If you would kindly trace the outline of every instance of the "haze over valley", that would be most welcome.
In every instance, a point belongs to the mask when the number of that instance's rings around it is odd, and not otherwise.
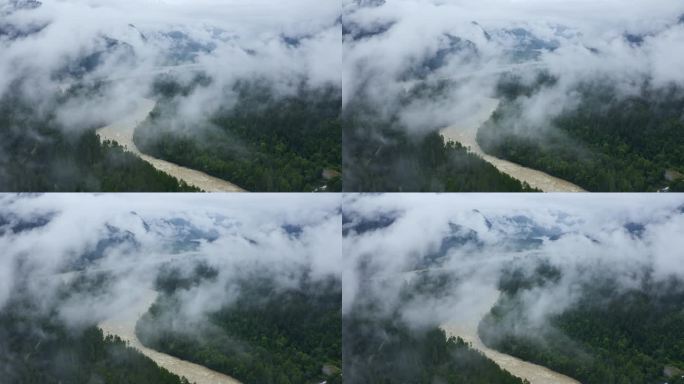
[[[0,189],[7,191],[167,191],[199,189],[213,191],[332,191],[341,189],[341,157],[339,115],[341,95],[341,51],[339,9],[334,3],[297,0],[286,5],[276,1],[243,2],[238,0],[164,1],[93,1],[79,2],[7,0],[0,3],[0,118]],[[122,131],[119,136],[111,130],[94,130],[110,126]],[[154,101],[151,110],[142,107]],[[31,178],[18,177],[30,172]]]
[[[345,191],[521,191],[527,186],[544,191],[669,191],[682,190],[682,108],[684,23],[684,5],[675,0],[621,2],[612,0],[551,2],[538,0],[442,1],[398,0],[390,1],[345,1],[343,13],[343,90],[345,170]],[[494,98],[498,104],[493,111],[488,108]]]
[[[678,383],[684,380],[684,366],[682,362],[684,275],[680,245],[684,221],[684,202],[680,196],[620,195],[590,195],[412,194],[387,194],[383,195],[347,195],[344,204],[343,333],[345,378],[355,382],[376,382],[382,378],[391,383],[416,382],[480,383]]]
[[[0,371],[6,383],[77,383],[94,382],[117,383],[302,383],[341,382],[341,323],[340,230],[339,198],[333,195],[309,196],[304,195],[237,197],[230,195],[178,195],[164,199],[154,194],[126,195],[5,195],[0,198],[0,241],[4,253],[0,261]]]

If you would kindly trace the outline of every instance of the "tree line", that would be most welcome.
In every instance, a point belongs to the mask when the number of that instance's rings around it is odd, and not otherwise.
[[[503,80],[499,88],[502,102],[490,121],[479,130],[477,139],[483,150],[494,155],[553,175],[570,181],[590,191],[611,192],[615,191],[636,192],[656,191],[667,188],[672,191],[684,191],[684,122],[681,112],[684,107],[684,90],[674,86],[662,89],[654,89],[645,83],[638,94],[624,97],[615,86],[600,81],[581,84],[576,90],[580,99],[579,105],[552,118],[550,122],[541,126],[531,125],[522,118],[523,108],[520,96],[528,96],[555,83],[553,79],[545,78],[533,86],[525,86],[512,77]]]
[[[480,157],[471,153],[459,143],[445,140],[436,130],[422,135],[409,135],[407,127],[402,126],[397,117],[383,117],[361,98],[349,104],[346,108],[343,121],[344,126],[342,144],[345,151],[344,164],[344,190],[351,192],[466,192],[486,191],[491,192],[527,192],[536,191],[528,185],[501,172]]]
[[[169,372],[133,348],[117,336],[106,335],[93,324],[67,324],[59,317],[58,310],[62,300],[72,295],[91,290],[100,291],[106,282],[102,275],[94,279],[79,278],[72,284],[64,285],[59,288],[57,298],[54,302],[49,302],[29,296],[22,283],[12,289],[9,300],[0,311],[0,372],[2,383],[13,384],[39,384],[88,383],[119,384],[144,383],[167,384],[190,384],[187,380]]]
[[[95,132],[95,127],[87,128],[68,129],[57,123],[54,115],[60,104],[53,106],[53,111],[43,114],[36,112],[30,102],[17,95],[9,95],[0,100],[0,191],[37,192],[156,192],[195,191],[198,190],[156,169],[151,165],[132,154],[127,152],[117,143],[109,141],[102,143]]]
[[[428,271],[417,274],[400,288],[398,302],[388,310],[380,297],[369,294],[358,298],[343,319],[344,367],[345,381],[362,384],[432,384],[436,383],[455,384],[530,384],[506,371],[462,339],[448,335],[436,325],[418,325],[402,320],[402,310],[410,305],[419,305],[428,297],[438,297],[451,294],[458,284],[458,278],[447,272]]]
[[[162,81],[157,87],[158,94],[162,97],[159,105],[148,120],[136,130],[134,140],[143,152],[228,180],[248,190],[255,191],[341,191],[341,167],[342,159],[340,115],[341,95],[340,88],[331,86],[315,89],[302,86],[292,95],[279,95],[270,85],[259,82],[239,82],[234,88],[236,101],[234,105],[224,107],[204,121],[182,122],[182,117],[176,116],[177,106],[184,101],[176,97],[190,91]]]
[[[570,376],[586,384],[639,384],[684,383],[684,282],[673,280],[666,282],[655,282],[647,278],[643,279],[640,287],[629,289],[621,288],[618,280],[602,275],[601,280],[582,285],[580,299],[561,313],[550,316],[545,326],[524,326],[532,323],[527,319],[522,298],[529,290],[552,286],[560,279],[560,271],[547,265],[538,267],[534,274],[528,275],[514,269],[505,274],[500,287],[503,293],[502,297],[480,325],[479,333],[483,341],[490,347]]]
[[[137,324],[136,332],[140,340],[147,346],[226,374],[245,383],[283,384],[296,383],[341,383],[341,284],[339,280],[331,279],[323,282],[304,280],[297,288],[278,288],[270,278],[251,276],[237,283],[238,296],[233,303],[222,305],[190,329],[175,327],[171,321],[178,318],[180,304],[175,294],[213,276],[211,270],[201,266],[192,277],[184,277],[172,271],[162,276],[158,283],[164,292]]]

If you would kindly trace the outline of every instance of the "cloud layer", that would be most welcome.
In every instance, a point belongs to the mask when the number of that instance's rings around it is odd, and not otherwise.
[[[296,286],[304,275],[314,280],[340,278],[341,221],[338,196],[284,195],[162,195],[149,194],[133,195],[112,194],[104,195],[49,194],[39,196],[5,195],[0,198],[0,248],[4,249],[0,262],[0,309],[19,285],[47,308],[54,302],[58,286],[79,276],[93,276],[97,273],[104,273],[112,277],[104,292],[84,293],[61,305],[61,315],[71,322],[93,323],[101,320],[125,308],[154,286],[155,279],[161,268],[168,265],[190,275],[199,261],[219,271],[217,278],[199,285],[187,292],[187,315],[201,315],[231,301],[233,281],[250,273],[271,277],[279,287]]]
[[[313,87],[329,84],[339,86],[341,68],[340,13],[339,4],[328,1],[296,0],[285,3],[272,0],[245,1],[239,0],[210,0],[188,1],[173,0],[113,1],[98,0],[78,1],[45,0],[39,7],[26,6],[27,1],[3,0],[0,4],[0,97],[10,93],[21,93],[40,104],[72,85],[90,81],[108,81],[111,86],[103,90],[100,98],[90,97],[73,101],[74,110],[62,113],[70,116],[63,121],[87,120],[87,110],[96,110],[101,119],[113,118],[128,110],[131,103],[148,94],[155,75],[168,74],[182,81],[202,72],[213,79],[212,85],[200,95],[191,95],[185,104],[219,103],[236,80],[266,79],[277,89],[288,91],[293,85],[304,82]],[[17,90],[18,79],[22,86]]]
[[[562,272],[559,284],[530,292],[527,309],[530,318],[540,321],[571,306],[580,295],[582,284],[613,277],[622,289],[637,288],[646,274],[658,282],[674,278],[684,281],[683,255],[684,244],[677,234],[684,230],[684,200],[679,196],[645,195],[534,195],[467,194],[449,195],[423,194],[389,194],[376,196],[346,196],[344,204],[344,227],[343,312],[348,313],[368,301],[373,301],[377,316],[387,316],[400,308],[399,316],[414,326],[464,322],[470,323],[488,309],[478,306],[491,304],[503,270],[513,262],[531,275],[541,259]],[[447,289],[415,293],[416,297],[399,305],[404,287],[421,276],[438,281],[439,276],[446,276],[452,281]]]
[[[478,101],[493,96],[499,75],[511,71],[531,80],[541,69],[559,78],[554,87],[525,101],[526,118],[537,123],[574,105],[572,90],[581,82],[599,79],[615,84],[624,94],[634,93],[646,80],[653,87],[684,86],[684,76],[680,70],[684,61],[684,5],[678,0],[587,1],[495,0],[478,1],[474,0],[443,1],[439,0],[390,0],[382,2],[345,2],[343,14],[344,31],[343,90],[345,107],[360,97],[384,114],[396,114],[411,131],[422,132],[461,123],[476,111]],[[437,99],[404,101],[407,92],[418,84],[435,85],[448,78],[452,83]]]

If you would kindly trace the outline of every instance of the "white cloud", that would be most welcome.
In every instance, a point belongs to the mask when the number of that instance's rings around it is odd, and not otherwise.
[[[461,0],[451,1],[429,0],[388,0],[381,5],[369,7],[350,1],[345,2],[343,20],[348,29],[355,33],[379,31],[381,25],[389,28],[384,33],[357,39],[349,35],[344,39],[343,98],[345,106],[362,92],[377,111],[397,113],[409,129],[423,131],[443,128],[459,120],[456,116],[466,113],[470,101],[491,96],[499,74],[514,68],[522,72],[535,72],[542,68],[557,76],[560,80],[550,91],[554,94],[535,95],[529,103],[530,111],[523,116],[538,122],[573,106],[576,101],[569,92],[580,82],[598,78],[609,79],[620,89],[628,94],[648,77],[655,87],[677,84],[684,87],[684,75],[681,70],[684,49],[684,25],[677,21],[684,12],[684,4],[677,0],[597,0],[544,1],[540,0]],[[428,83],[447,78],[458,80],[439,102],[433,100],[416,101],[413,109],[399,104],[399,99],[406,89],[407,73]],[[477,48],[477,54],[455,50],[445,55],[442,67],[425,72],[424,63],[445,48],[444,42],[447,35],[458,37]],[[642,44],[630,43],[625,37],[629,34],[643,38]],[[536,60],[537,66],[526,68],[518,64],[522,61]],[[528,35],[514,35],[516,28],[528,31]]]
[[[10,222],[1,226],[0,243],[3,253],[0,259],[0,309],[18,283],[26,284],[29,293],[49,304],[62,281],[78,274],[72,271],[74,267],[84,268],[85,273],[106,272],[113,277],[113,285],[102,296],[84,294],[65,304],[63,314],[69,321],[88,322],[98,321],[116,312],[153,286],[154,280],[162,265],[168,263],[190,272],[198,261],[204,261],[219,272],[217,281],[201,284],[188,294],[191,299],[186,309],[193,314],[203,313],[231,300],[226,290],[243,273],[252,271],[266,277],[271,276],[281,286],[291,285],[305,274],[315,280],[341,277],[341,218],[339,212],[340,197],[336,195],[284,194],[231,195],[209,194],[108,194],[100,195],[78,194],[48,194],[37,196],[5,195],[0,198],[0,217]],[[49,217],[49,222],[42,227],[15,233],[10,229],[20,223],[34,223],[40,217]],[[99,259],[84,261],[84,256],[96,250],[96,246],[103,241],[110,242]],[[287,233],[286,225],[300,228],[300,233]],[[191,240],[198,245],[189,249],[179,248],[179,244],[188,247]],[[111,241],[118,233],[125,241]]]
[[[503,268],[514,261],[531,272],[542,258],[561,270],[562,278],[558,284],[529,292],[525,298],[527,311],[532,319],[542,321],[550,314],[565,310],[579,296],[578,285],[601,279],[614,278],[624,288],[638,288],[644,274],[651,273],[656,282],[674,278],[684,280],[684,272],[682,268],[684,240],[674,234],[684,231],[684,198],[675,195],[555,194],[536,195],[488,194],[387,194],[358,196],[347,195],[343,203],[348,235],[344,238],[343,311],[347,313],[364,300],[377,300],[381,315],[397,310],[402,286],[422,269],[451,276],[455,285],[445,294],[427,293],[402,306],[402,316],[413,325],[437,325],[466,319],[474,314],[476,303],[490,303]],[[377,221],[383,217],[395,217],[395,222],[384,228],[358,234],[352,229],[359,223]],[[454,245],[439,260],[424,261],[439,250],[443,241],[454,234],[470,240],[461,245]],[[645,225],[640,236],[625,229],[628,222]]]
[[[127,104],[137,101],[148,93],[155,74],[168,71],[169,66],[186,65],[175,70],[181,76],[201,70],[214,79],[214,84],[204,94],[187,99],[188,111],[213,112],[229,96],[224,93],[236,80],[259,77],[273,82],[277,88],[305,80],[313,87],[340,83],[341,60],[335,60],[341,55],[340,26],[336,22],[340,14],[339,2],[333,1],[297,0],[285,2],[274,0],[201,0],[197,1],[125,0],[45,0],[40,7],[3,14],[0,28],[27,30],[41,29],[26,36],[0,37],[0,96],[21,91],[38,105],[52,99],[61,87],[81,81],[66,68],[77,69],[85,57],[94,62],[98,53],[100,64],[85,74],[85,79],[113,79],[113,89],[105,89],[100,97],[80,98],[60,109],[60,121],[68,126],[94,124],[93,114],[106,121],[121,115]],[[17,79],[24,79],[23,89],[10,88]],[[295,39],[288,44],[284,36]],[[198,64],[190,69],[187,64]]]

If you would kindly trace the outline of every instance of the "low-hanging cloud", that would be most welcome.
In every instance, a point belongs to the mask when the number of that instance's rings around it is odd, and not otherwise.
[[[544,323],[548,318],[569,308],[581,297],[583,285],[614,278],[618,290],[639,289],[646,276],[654,282],[684,281],[684,274],[681,236],[674,235],[684,230],[684,199],[678,196],[632,195],[552,195],[536,196],[487,194],[455,195],[423,194],[388,194],[375,196],[346,196],[344,204],[344,223],[343,313],[350,314],[372,302],[373,316],[383,317],[398,314],[402,320],[415,327],[460,323],[475,324],[496,299],[502,272],[513,263],[530,277],[542,261],[560,271],[560,281],[524,292],[525,311],[530,321]],[[412,292],[415,297],[407,302],[404,289],[417,279],[424,277],[435,282],[445,275],[451,282],[447,289]]]
[[[96,195],[50,194],[37,196],[5,195],[0,198],[0,247],[4,250],[0,262],[0,311],[18,286],[45,308],[52,308],[59,298],[59,314],[70,324],[93,324],[122,311],[154,288],[155,280],[164,267],[176,268],[183,275],[191,276],[199,262],[217,271],[216,278],[207,280],[183,293],[183,312],[190,318],[196,318],[230,303],[239,292],[239,280],[253,274],[269,279],[280,289],[297,287],[304,278],[314,281],[340,280],[341,218],[339,196],[281,195],[240,196],[183,194],[168,196],[149,194],[124,195],[116,194]],[[58,297],[59,287],[78,277],[93,277],[98,274],[107,275],[107,284],[98,292],[81,292],[66,300]]]
[[[298,0],[285,3],[271,0],[247,1],[238,0],[162,1],[106,1],[102,0],[72,1],[47,0],[39,2],[3,0],[0,9],[0,97],[10,94],[21,94],[35,105],[48,109],[56,96],[73,85],[105,82],[96,95],[73,96],[69,103],[60,106],[58,120],[67,127],[84,126],[111,121],[132,108],[132,104],[149,94],[151,86],[157,75],[166,74],[184,83],[200,72],[212,79],[211,85],[185,99],[184,110],[193,118],[215,112],[222,103],[230,103],[230,90],[238,80],[266,80],[278,92],[291,92],[302,83],[313,88],[330,85],[339,87],[341,66],[341,27],[338,21],[340,12],[339,4],[329,1]]]
[[[534,125],[541,125],[563,111],[574,107],[577,102],[576,88],[582,83],[598,80],[608,82],[616,87],[620,95],[633,95],[646,84],[654,88],[684,85],[684,76],[679,69],[684,59],[684,5],[678,0],[585,1],[495,0],[480,1],[398,0],[363,2],[345,1],[343,16],[344,32],[343,99],[345,107],[360,99],[381,114],[399,117],[399,121],[413,134],[466,123],[464,119],[478,112],[472,101],[494,97],[497,81],[502,74],[512,72],[531,82],[541,70],[557,78],[556,83],[543,92],[522,100],[523,119]],[[417,85],[437,86],[447,80],[449,86],[437,98],[425,99],[414,96],[407,103],[406,94]]]

